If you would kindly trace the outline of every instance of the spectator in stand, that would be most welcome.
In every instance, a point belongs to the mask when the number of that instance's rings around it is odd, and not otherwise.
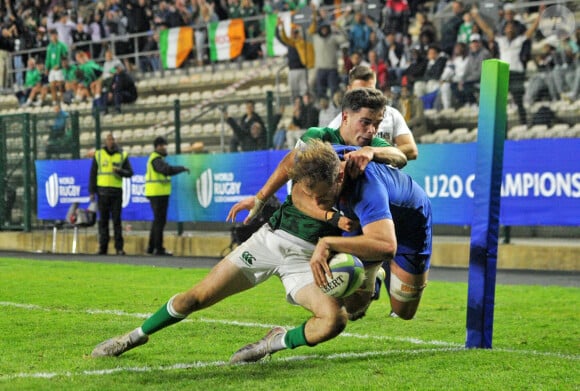
[[[116,5],[114,5],[105,13],[104,24],[108,32],[107,36],[117,37],[126,37],[127,33],[127,19],[122,12],[122,10]],[[131,47],[131,43],[126,39],[121,38],[114,41],[114,50],[117,56],[121,57],[132,52]],[[131,67],[128,60],[124,60],[125,65],[129,70]]]
[[[35,98],[37,94],[41,92],[42,84],[42,73],[38,68],[35,60],[32,56],[28,59],[27,70],[25,74],[24,90],[20,91],[16,93],[19,103],[22,107],[26,107],[31,105]]]
[[[140,62],[141,72],[148,72],[157,71],[161,69],[161,65],[159,55],[159,30],[157,29],[150,34],[149,34],[148,38],[143,50],[144,55],[139,58]]]
[[[291,122],[287,128],[286,133],[286,141],[288,149],[292,149],[295,147],[296,143],[304,133],[307,130],[302,127],[301,119],[303,108],[303,102],[301,97],[295,97],[293,101],[293,109]]]
[[[555,49],[552,45],[545,43],[542,48],[542,52],[534,57],[534,61],[537,71],[529,79],[528,87],[526,89],[524,97],[524,104],[529,106],[535,102],[547,91],[551,100],[556,102],[559,98],[553,78],[552,72],[555,65],[554,57],[555,53]]]
[[[47,32],[45,27],[41,26],[36,30],[36,36],[33,41],[33,45],[30,49],[42,49],[47,47],[50,42]],[[40,63],[40,62],[44,63],[46,56],[46,51],[40,51],[38,55],[37,62]]]
[[[198,14],[193,16],[193,20],[195,39],[196,62],[198,66],[202,66],[204,64],[207,57],[207,27],[209,23],[220,21],[219,20],[218,16],[214,10],[214,3],[209,3],[204,0],[198,0]]]
[[[245,104],[246,112],[240,119],[238,123],[239,128],[242,129],[242,134],[250,134],[251,129],[254,122],[258,122],[261,124],[261,128],[265,130],[265,126],[264,122],[259,114],[255,112],[255,102],[252,100],[247,100]],[[241,139],[240,141],[235,133],[230,142],[230,152],[238,152],[240,147]]]
[[[499,13],[499,20],[495,30],[499,35],[503,35],[505,30],[505,25],[508,23],[513,23],[517,36],[525,33],[527,29],[526,27],[517,17],[513,3],[505,3]]]
[[[469,53],[467,57],[467,63],[465,67],[465,71],[461,80],[457,86],[457,91],[456,95],[460,103],[474,106],[478,102],[475,93],[479,90],[479,86],[481,75],[482,62],[487,59],[491,58],[490,52],[482,46],[481,37],[479,34],[472,34],[470,38]]]
[[[394,33],[388,33],[385,37],[385,45],[387,48],[387,57],[383,58],[387,65],[389,74],[389,80],[391,80],[391,85],[400,84],[404,70],[408,67],[408,59],[404,53],[404,45],[396,41]]]
[[[76,76],[77,64],[71,64],[69,59],[65,57],[62,60],[62,71],[64,80],[64,84],[63,103],[67,104],[71,104],[75,96],[77,88],[78,82]]]
[[[564,94],[563,99],[576,100],[580,98],[580,52],[576,52],[575,71],[574,76],[570,84],[571,86],[570,91]],[[576,27],[576,38],[575,43],[577,47],[580,47],[580,27]]]
[[[354,16],[354,20],[350,27],[348,36],[349,40],[349,54],[353,55],[352,54],[356,52],[361,53],[364,57],[369,50],[370,42],[370,37],[371,29],[368,25],[365,17],[362,12],[356,12]]]
[[[377,83],[376,88],[382,91],[388,89],[389,82],[388,75],[388,68],[384,61],[379,58],[374,50],[371,50],[368,52],[369,66],[373,71],[376,75],[376,79]]]
[[[113,51],[108,47],[105,52],[105,61],[103,64],[101,78],[102,87],[102,91],[107,92],[111,90],[111,86],[115,68],[119,65],[123,66],[123,63],[117,58],[113,56]]]
[[[437,29],[433,23],[424,12],[417,12],[415,16],[415,21],[414,25],[410,26],[408,32],[413,38],[413,40],[418,41],[420,34],[425,32],[431,35],[435,39],[437,36]]]
[[[317,127],[326,127],[336,116],[340,114],[341,110],[340,106],[335,106],[333,102],[326,98],[321,98],[319,101],[320,110],[319,111],[319,119]]]
[[[244,128],[228,115],[227,110],[224,110],[224,115],[226,116],[226,120],[232,129],[242,152],[263,150],[268,149],[267,141],[267,137],[263,123],[260,121],[254,121],[249,124],[249,128]]]
[[[240,0],[227,0],[227,9],[228,19],[232,19],[239,18],[241,17],[240,2]]]
[[[288,77],[288,81],[292,99],[302,96],[308,91],[309,79],[308,70],[313,69],[315,61],[315,55],[312,42],[305,40],[300,27],[293,27],[290,38],[286,34],[282,19],[278,19],[276,35],[281,42],[289,48],[287,54],[289,70]]]
[[[126,0],[127,30],[129,34],[144,33],[151,30],[153,15],[151,8],[147,0]],[[147,35],[142,35],[137,38],[139,52],[142,52],[147,41]]]
[[[101,56],[102,45],[101,42],[106,34],[105,29],[102,23],[102,17],[100,12],[97,10],[92,13],[89,19],[88,24],[89,29],[91,36],[91,58],[100,58]]]
[[[46,54],[45,67],[48,72],[48,78],[53,104],[59,103],[64,89],[64,79],[61,68],[61,59],[69,56],[67,45],[58,39],[59,36],[57,30],[54,29],[49,31],[50,38],[50,42],[47,48]]]
[[[86,52],[88,56],[91,56],[90,46],[91,36],[86,30],[85,25],[79,22],[76,26],[76,29],[71,32],[72,37],[73,45],[72,47],[74,51],[82,51]]]
[[[317,17],[314,17],[308,31],[312,38],[315,55],[316,81],[316,93],[318,98],[324,97],[328,97],[328,89],[331,96],[339,89],[338,56],[337,54],[342,44],[347,42],[345,34],[339,30],[333,32],[329,23],[325,21],[318,26]],[[315,9],[313,6],[313,16]]]
[[[466,44],[461,43],[457,43],[454,49],[453,56],[447,61],[446,66],[441,77],[441,87],[440,92],[441,102],[444,109],[448,109],[453,107],[453,97],[455,97],[457,101],[459,97],[456,96],[458,89],[458,84],[462,81],[466,68],[468,60]]]
[[[257,40],[262,34],[260,26],[260,22],[257,18],[260,14],[259,8],[255,6],[252,0],[241,0],[240,7],[240,16],[244,21],[244,26],[246,38],[242,52],[243,59],[252,60],[262,57],[262,53],[261,44]]]
[[[408,127],[412,129],[414,138],[420,140],[421,136],[428,133],[426,119],[424,113],[423,101],[413,93],[413,86],[409,85],[405,86],[401,86],[400,98],[397,109],[400,111]]]
[[[387,23],[383,27],[383,31],[392,32],[403,34],[408,32],[409,25],[410,9],[407,0],[387,0],[384,8],[383,9],[383,20]]]
[[[578,56],[580,52],[578,44],[570,37],[564,37],[558,41],[554,55],[555,65],[551,73],[552,75],[552,82],[559,97],[565,97],[568,90],[568,86],[573,86],[575,75],[575,69],[578,65]]]
[[[459,1],[453,1],[451,5],[453,16],[442,24],[440,44],[442,50],[449,55],[452,55],[453,49],[455,44],[457,40],[459,28],[463,23],[463,15],[465,11],[464,8],[463,2]]]
[[[387,49],[384,38],[384,33],[379,29],[377,24],[375,23],[372,28],[369,39],[370,43],[369,47],[369,51],[373,50],[377,54],[378,58],[384,60],[387,54]]]
[[[175,3],[169,3],[168,8],[168,12],[167,16],[165,20],[168,28],[179,27],[188,25],[191,21],[191,15],[185,6],[184,0],[175,0]]]
[[[422,57],[426,58],[427,54],[428,51],[431,46],[434,45],[434,38],[430,33],[426,32],[422,32],[419,37],[419,43],[413,47],[419,49],[420,52]]]
[[[111,84],[111,88],[107,95],[107,106],[112,105],[114,106],[114,111],[117,115],[121,113],[121,105],[124,104],[133,103],[137,100],[138,96],[136,85],[133,79],[126,71],[122,64],[118,64],[110,72],[114,72]]]
[[[411,56],[410,61],[407,67],[403,73],[403,79],[401,85],[404,85],[408,83],[414,83],[422,78],[425,72],[427,65],[427,59],[421,55],[421,52],[417,49],[411,49]]]
[[[308,129],[311,127],[317,127],[319,120],[319,110],[316,108],[313,95],[307,92],[303,95],[302,100],[303,104],[300,119],[300,124],[303,129]]]
[[[474,22],[473,24],[473,19],[470,12],[465,12],[463,15],[463,22],[460,26],[458,31],[457,42],[462,43],[468,44],[470,41],[470,37],[472,33]]]
[[[517,27],[515,23],[511,22],[507,22],[504,27],[504,36],[496,36],[494,31],[484,20],[479,14],[477,8],[474,6],[471,11],[474,19],[482,30],[487,36],[490,42],[495,40],[498,46],[500,56],[500,60],[507,62],[509,65],[509,90],[517,107],[520,124],[527,124],[527,114],[523,102],[523,98],[525,90],[524,84],[525,80],[525,65],[521,57],[522,48],[526,40],[531,40],[539,24],[541,16],[545,7],[542,5],[538,16],[526,32],[522,35],[517,35]]]
[[[78,68],[76,72],[76,75],[78,83],[76,97],[77,101],[83,101],[91,96],[94,99],[93,104],[98,107],[102,107],[102,102],[100,101],[102,89],[102,83],[101,76],[103,71],[102,67],[93,60],[88,58],[85,52],[76,52],[75,56]]]
[[[76,24],[69,19],[68,11],[60,6],[54,6],[51,12],[48,13],[47,22],[46,26],[49,32],[53,30],[57,31],[57,40],[63,43],[67,48],[71,46],[73,42],[71,33],[76,29]]]
[[[416,96],[421,97],[427,94],[432,93],[439,89],[441,77],[445,68],[446,63],[448,59],[447,55],[443,52],[440,49],[437,45],[431,45],[427,52],[427,64],[424,75],[415,83],[413,92]]]

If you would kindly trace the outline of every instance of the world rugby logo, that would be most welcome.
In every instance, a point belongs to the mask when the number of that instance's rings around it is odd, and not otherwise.
[[[124,208],[128,206],[130,202],[131,198],[131,182],[130,178],[124,177],[122,180],[122,208]]]
[[[211,169],[208,169],[200,175],[196,181],[196,189],[198,201],[201,207],[206,208],[211,204],[213,193],[213,174]]]
[[[58,175],[54,172],[48,179],[45,183],[45,193],[47,201],[50,207],[55,207],[58,203],[59,196],[59,192]]]

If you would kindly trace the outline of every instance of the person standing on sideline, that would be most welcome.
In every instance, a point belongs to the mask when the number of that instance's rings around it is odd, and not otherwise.
[[[133,170],[128,158],[128,154],[119,148],[112,133],[108,133],[105,140],[105,147],[95,152],[91,168],[89,184],[89,190],[91,202],[95,199],[95,195],[98,195],[99,222],[98,226],[99,234],[99,246],[98,255],[107,255],[109,239],[109,217],[113,222],[115,249],[117,255],[125,255],[122,233],[121,216],[123,195],[122,178],[133,176]]]
[[[163,247],[163,232],[165,227],[170,193],[171,195],[171,176],[184,172],[190,173],[190,169],[182,166],[171,166],[165,160],[167,153],[167,140],[160,136],[154,139],[154,150],[150,155],[147,164],[146,171],[145,196],[149,199],[154,218],[150,232],[147,253],[151,255],[158,255],[171,256],[172,254]]]

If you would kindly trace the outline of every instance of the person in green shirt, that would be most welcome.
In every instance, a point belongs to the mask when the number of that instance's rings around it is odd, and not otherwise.
[[[36,63],[35,59],[31,57],[28,61],[28,65],[25,77],[25,82],[24,84],[25,90],[16,94],[22,107],[27,107],[34,103],[36,105],[40,106],[44,100],[48,92],[48,87],[43,82],[46,76],[44,74],[44,64],[40,63]],[[40,94],[40,98],[36,103],[35,101],[36,97]]]
[[[58,40],[58,34],[57,30],[53,29],[49,31],[49,38],[50,40],[46,50],[45,68],[48,73],[48,78],[53,104],[59,103],[64,91],[64,77],[62,71],[62,59],[68,57],[68,49],[66,45]]]
[[[77,64],[71,64],[68,58],[63,58],[62,63],[62,70],[64,81],[64,86],[63,103],[71,104],[76,92],[78,82],[76,76]]]
[[[76,52],[77,69],[76,73],[78,84],[76,96],[78,100],[84,100],[91,96],[97,101],[101,99],[102,83],[101,76],[103,72],[103,68],[93,60],[89,59],[86,53],[81,51]]]

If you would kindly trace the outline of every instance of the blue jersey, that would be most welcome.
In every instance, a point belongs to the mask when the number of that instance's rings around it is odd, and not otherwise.
[[[362,227],[379,220],[386,219],[392,219],[395,227],[397,242],[397,255],[423,255],[427,256],[431,254],[432,238],[431,203],[424,190],[407,174],[397,169],[387,165],[374,162],[370,162],[361,176],[347,183],[339,201],[339,208],[347,217],[358,219]],[[344,152],[355,150],[355,147],[334,146],[341,157]]]

